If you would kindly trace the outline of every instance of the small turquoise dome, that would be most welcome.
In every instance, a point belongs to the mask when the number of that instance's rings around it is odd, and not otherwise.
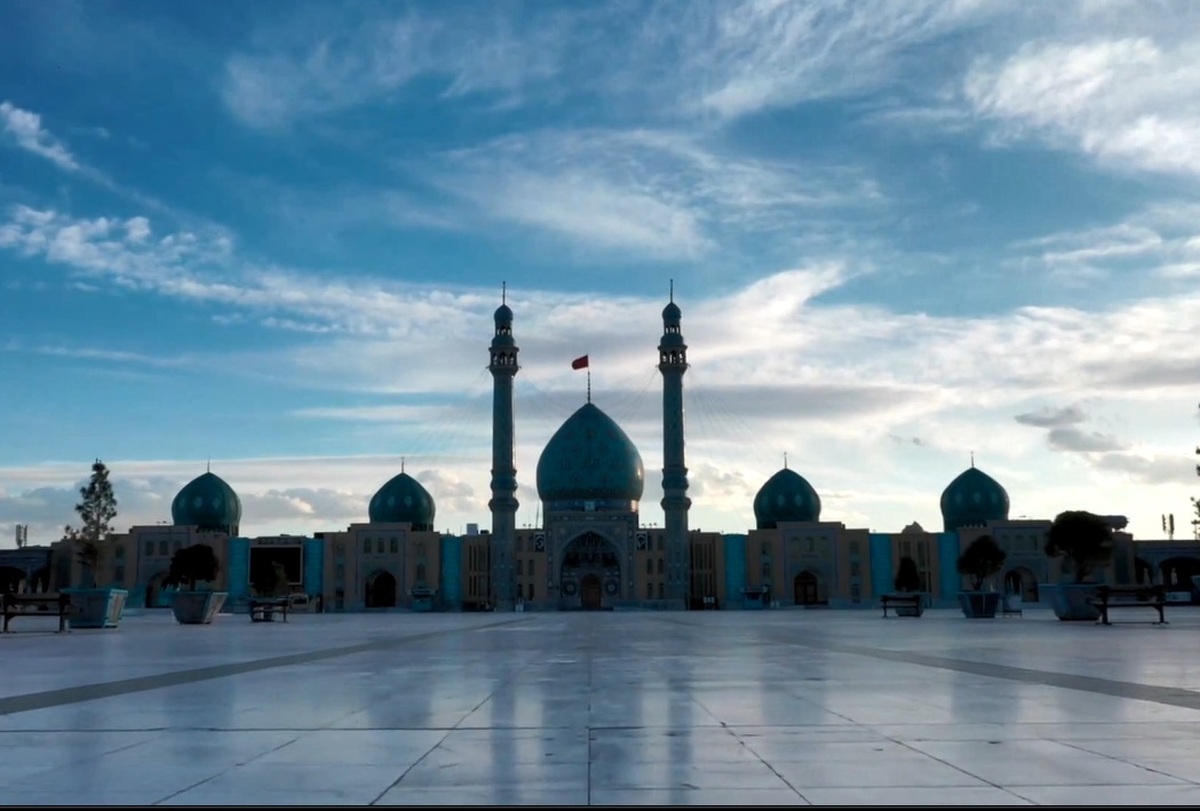
[[[673,324],[677,324],[681,319],[681,311],[677,304],[672,301],[663,309],[662,316],[664,323]]]
[[[536,475],[538,493],[543,502],[612,500],[637,502],[641,499],[644,487],[644,470],[640,455],[631,440],[617,424],[594,404],[588,402],[568,418],[548,442],[539,459]]]
[[[410,523],[414,531],[432,531],[435,517],[435,505],[431,496],[423,486],[408,474],[401,472],[382,486],[372,498],[369,504],[369,522],[374,523]]]
[[[940,505],[944,523],[944,530],[950,532],[965,527],[985,525],[987,521],[1007,520],[1010,506],[1008,494],[997,481],[973,465],[957,477],[947,486],[941,497]]]
[[[172,502],[172,519],[175,526],[194,526],[206,530],[218,530],[235,534],[240,524],[241,512],[240,500],[235,492],[224,480],[209,471],[190,481],[181,489]]]
[[[760,489],[754,500],[754,511],[758,529],[773,529],[782,522],[815,522],[820,520],[821,503],[819,496],[806,479],[787,467],[772,476]]]
[[[513,318],[513,312],[506,304],[502,304],[495,312],[494,319],[496,325],[511,325]]]

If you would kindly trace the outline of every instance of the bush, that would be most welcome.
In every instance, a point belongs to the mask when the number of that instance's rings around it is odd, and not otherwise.
[[[1113,553],[1113,543],[1112,530],[1108,522],[1102,517],[1086,511],[1065,511],[1056,516],[1049,530],[1045,547],[1047,556],[1063,558],[1075,572],[1075,583],[1084,583],[1086,577],[1096,569],[1109,563]]]
[[[972,591],[981,591],[985,580],[992,575],[1000,571],[1006,558],[1006,552],[1002,550],[990,535],[983,535],[973,541],[959,557],[957,563],[958,574],[969,576],[972,582]]]
[[[916,563],[911,557],[906,556],[901,558],[897,575],[894,580],[894,588],[900,592],[913,592],[921,590],[921,578]]]
[[[163,582],[165,586],[180,586],[187,584],[189,590],[194,590],[198,581],[214,581],[219,571],[219,562],[212,547],[205,544],[195,544],[176,551],[172,557],[168,574]]]

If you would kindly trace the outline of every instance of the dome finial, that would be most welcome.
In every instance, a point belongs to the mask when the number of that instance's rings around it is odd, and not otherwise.
[[[506,281],[502,281],[502,304],[506,304]]]
[[[669,301],[673,304],[673,278],[669,280]]]
[[[401,461],[401,473],[405,473],[405,457],[402,456]]]
[[[970,453],[970,467],[973,468],[975,467],[974,460],[974,453],[972,450]]]
[[[206,463],[206,472],[211,472],[211,457],[209,457]]]
[[[787,452],[783,452],[783,466],[786,470],[788,466],[787,461]]]

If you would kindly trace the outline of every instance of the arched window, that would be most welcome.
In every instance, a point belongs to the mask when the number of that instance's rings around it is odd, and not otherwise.
[[[516,561],[516,573],[519,577],[524,575],[524,563],[523,559],[519,558]]]
[[[363,547],[364,553],[370,554],[372,551],[372,539],[368,538],[364,538]]]
[[[390,539],[390,554],[397,554],[399,551],[399,539],[394,537]]]
[[[382,538],[378,538],[376,541],[376,550],[378,554],[383,554],[385,550],[385,540]]]
[[[529,583],[527,589],[528,599],[533,601],[534,597],[534,583]]]
[[[647,557],[646,562],[646,574],[648,575],[653,574],[653,558]]]
[[[161,540],[159,544],[159,556],[166,556],[169,554],[168,547],[168,540]]]

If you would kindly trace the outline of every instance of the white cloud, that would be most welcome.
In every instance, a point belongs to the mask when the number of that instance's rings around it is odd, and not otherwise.
[[[64,144],[42,127],[40,115],[17,107],[7,100],[0,103],[0,123],[5,131],[13,138],[18,146],[52,162],[61,168],[71,171],[78,170],[80,165]]]
[[[977,114],[1000,124],[1002,137],[1015,138],[1037,136],[1056,147],[1078,149],[1112,167],[1194,175],[1200,171],[1200,39],[1161,43],[1149,35],[1118,38],[1099,36],[1082,42],[1056,41],[1028,43],[1004,61],[984,56],[972,67],[963,84],[966,99]]]

